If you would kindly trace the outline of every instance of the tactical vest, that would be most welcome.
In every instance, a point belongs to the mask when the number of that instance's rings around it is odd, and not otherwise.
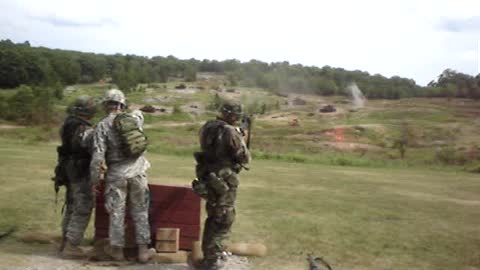
[[[131,115],[127,113],[123,113],[116,116],[113,122],[113,126],[117,131],[119,135],[120,143],[121,150],[126,157],[132,158],[138,157],[146,151],[148,144],[148,140],[142,129],[139,126],[136,118]]]
[[[58,158],[57,165],[55,169],[55,175],[52,179],[55,183],[55,189],[58,193],[58,187],[66,184],[71,181],[75,180],[68,177],[74,174],[76,179],[80,179],[88,175],[91,158],[91,155],[86,148],[82,147],[77,137],[78,128],[90,128],[92,124],[76,116],[68,116],[65,121],[61,129],[60,134],[62,142],[62,145],[57,147]],[[68,171],[71,171],[70,175]]]
[[[200,137],[200,141],[202,153],[204,157],[205,162],[210,166],[216,167],[220,168],[225,166],[230,167],[237,165],[235,158],[235,153],[233,153],[231,148],[226,140],[225,136],[228,126],[227,128],[228,123],[220,119],[215,120],[210,120],[202,127]]]
[[[206,162],[210,163],[218,161],[222,157],[218,157],[218,147],[222,147],[220,139],[223,132],[224,132],[224,128],[227,123],[223,121],[219,120],[210,120],[202,127],[200,137],[200,143],[202,151],[206,159]]]
[[[77,129],[83,126],[91,127],[90,123],[78,117],[74,116],[69,116],[65,121],[61,131],[62,146],[61,146],[59,151],[61,155],[65,156],[68,159],[74,159],[78,160],[83,159],[90,159],[91,156],[87,149],[82,147],[79,142],[74,140],[74,136],[76,135]]]

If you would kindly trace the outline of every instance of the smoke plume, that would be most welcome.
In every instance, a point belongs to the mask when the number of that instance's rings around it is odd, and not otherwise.
[[[355,108],[363,108],[365,104],[366,100],[365,96],[363,94],[354,81],[353,83],[351,83],[347,86],[347,90],[350,91],[351,95],[353,99],[352,101]]]

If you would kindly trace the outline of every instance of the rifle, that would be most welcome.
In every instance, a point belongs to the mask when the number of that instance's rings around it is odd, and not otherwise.
[[[60,186],[65,186],[68,181],[65,169],[65,164],[66,160],[65,151],[63,147],[58,145],[57,150],[57,164],[54,171],[54,176],[50,179],[54,182],[55,200],[55,205],[57,205],[58,199],[58,194]]]
[[[243,131],[247,131],[247,139],[246,144],[248,149],[250,149],[251,134],[253,121],[253,116],[251,115],[247,115],[242,118],[241,130]]]
[[[54,171],[55,175],[50,179],[54,182],[55,200],[55,206],[57,207],[58,199],[58,194],[60,186],[66,186],[68,180],[66,172],[65,164],[67,160],[63,146],[57,146],[57,153],[58,155],[57,160],[57,164]],[[66,240],[66,229],[62,233],[62,240],[59,248],[59,252],[62,252],[65,246]],[[66,200],[64,205],[63,205],[61,213],[63,214],[65,206],[67,202]],[[55,208],[56,213],[56,207]]]
[[[5,237],[6,237],[12,233],[16,230],[16,227],[15,226],[10,228],[6,231],[2,232],[0,232],[0,239],[4,238]]]
[[[307,260],[309,263],[310,270],[320,270],[325,269],[332,270],[332,268],[323,258],[319,257],[314,258],[311,254],[309,256],[308,254]],[[321,269],[320,264],[326,268],[324,268],[322,267]]]

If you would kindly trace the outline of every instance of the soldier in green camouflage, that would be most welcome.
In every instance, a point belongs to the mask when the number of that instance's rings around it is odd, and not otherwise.
[[[223,242],[228,236],[232,225],[235,219],[235,204],[239,179],[238,174],[250,161],[250,154],[244,139],[248,134],[236,126],[243,112],[243,105],[228,102],[222,106],[220,115],[217,119],[206,122],[199,132],[201,148],[201,152],[194,153],[197,163],[196,170],[197,178],[192,184],[195,192],[206,199],[207,218],[205,222],[202,244],[202,248],[204,255],[204,260],[201,265],[201,269],[221,269],[221,263],[219,259],[224,251]]]
[[[59,160],[62,176],[56,176],[64,179],[64,184],[66,187],[66,206],[63,218],[62,225],[63,234],[64,238],[61,253],[64,257],[81,257],[85,256],[83,251],[79,246],[90,218],[93,207],[93,199],[88,171],[91,159],[91,149],[93,133],[93,128],[89,121],[94,115],[96,111],[96,105],[93,98],[84,95],[77,98],[73,105],[69,109],[70,115],[66,118],[60,132],[62,141],[62,145],[58,148]]]

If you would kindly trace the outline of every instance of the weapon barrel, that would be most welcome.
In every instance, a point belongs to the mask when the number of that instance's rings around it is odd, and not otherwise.
[[[320,268],[316,262],[314,257],[311,255],[309,255],[307,259],[309,263],[310,270],[320,270]]]

